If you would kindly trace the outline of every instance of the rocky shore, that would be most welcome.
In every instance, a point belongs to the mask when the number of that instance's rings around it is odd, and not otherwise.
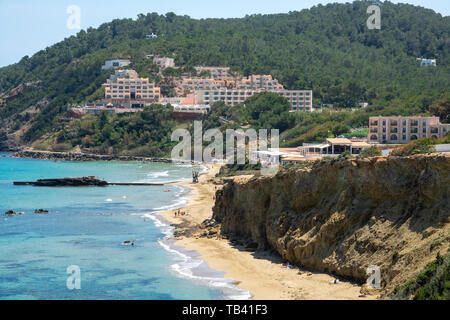
[[[450,156],[437,154],[405,157],[383,157],[325,162],[308,169],[301,169],[279,172],[276,176],[255,178],[243,183],[228,181],[224,188],[217,191],[212,217],[220,224],[221,235],[235,242],[251,243],[260,250],[268,249],[277,251],[283,259],[293,265],[333,274],[363,282],[367,279],[367,268],[372,265],[380,267],[383,292],[388,292],[416,276],[427,264],[435,259],[437,252],[445,255],[450,245]]]
[[[189,181],[181,182],[177,185],[186,186],[191,190],[188,204],[179,210],[190,214],[180,215],[175,215],[173,210],[156,213],[168,221],[176,228],[174,235],[177,245],[183,246],[186,250],[198,252],[200,256],[211,268],[225,273],[224,278],[234,279],[239,287],[250,292],[254,299],[260,300],[271,299],[313,299],[317,300],[328,299],[375,299],[376,295],[365,295],[361,297],[361,287],[354,283],[340,279],[338,285],[335,277],[326,273],[314,272],[304,269],[296,268],[283,262],[279,255],[270,251],[257,251],[253,242],[245,245],[230,241],[220,234],[220,225],[211,216],[216,194],[226,180],[232,180],[236,183],[245,183],[252,179],[252,175],[221,178],[216,178],[220,165],[212,165],[207,172],[199,177],[199,182],[194,184]]]
[[[44,179],[40,179],[36,181],[32,182],[14,182],[14,185],[23,185],[44,186],[48,186],[46,187],[53,186],[107,186],[108,182],[105,181],[92,176],[87,177],[66,178]]]
[[[60,152],[43,151],[31,150],[23,150],[17,152],[13,154],[14,157],[23,158],[30,158],[48,160],[52,160],[81,161],[137,161],[154,162],[171,163],[172,159],[162,158],[141,157],[133,156],[105,155],[92,154],[82,153]]]

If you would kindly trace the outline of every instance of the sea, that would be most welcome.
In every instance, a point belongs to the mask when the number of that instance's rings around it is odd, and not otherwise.
[[[225,278],[223,273],[209,268],[206,262],[198,258],[198,254],[173,245],[173,229],[167,222],[152,213],[178,208],[186,204],[190,189],[173,184],[161,186],[56,187],[13,186],[13,181],[32,181],[44,178],[95,176],[110,182],[136,182],[165,183],[190,179],[194,168],[189,164],[109,161],[74,162],[16,158],[8,153],[0,153],[0,300],[77,300],[81,299],[116,300],[250,299],[250,293],[237,287],[235,281]],[[7,216],[3,213],[9,210],[25,213],[22,215]],[[49,214],[35,214],[36,209],[48,210]]]

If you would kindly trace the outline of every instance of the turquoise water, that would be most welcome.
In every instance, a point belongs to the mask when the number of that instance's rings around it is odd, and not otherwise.
[[[174,185],[143,187],[118,186],[100,187],[65,187],[59,188],[24,186],[13,186],[12,182],[18,180],[28,181],[43,178],[74,177],[93,175],[111,182],[164,182],[190,178],[192,168],[187,165],[129,162],[59,162],[30,159],[19,159],[0,155],[0,299],[220,299],[231,293],[229,283],[217,281],[221,276],[207,269],[205,264],[191,255],[174,250],[163,237],[170,234],[170,228],[163,222],[156,220],[147,213],[182,204],[186,191]],[[66,270],[69,265],[78,265],[81,271],[81,289],[68,290],[66,283],[68,276]],[[25,215],[8,217],[2,213],[10,209],[17,212],[24,211]],[[33,214],[34,209],[46,208],[51,214]],[[133,247],[121,245],[126,240],[132,240],[137,244]]]

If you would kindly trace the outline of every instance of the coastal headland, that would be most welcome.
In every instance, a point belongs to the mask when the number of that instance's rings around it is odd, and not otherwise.
[[[210,165],[207,173],[200,176],[199,183],[182,182],[177,184],[191,188],[190,198],[187,205],[179,211],[189,214],[175,216],[174,212],[178,210],[168,210],[156,214],[166,219],[176,228],[174,235],[176,240],[175,244],[199,253],[201,258],[213,269],[225,272],[225,277],[236,280],[240,288],[247,290],[252,294],[254,299],[267,299],[271,300],[292,299],[337,299],[341,300],[358,299],[375,299],[375,295],[360,297],[361,286],[355,283],[341,279],[335,283],[336,277],[330,274],[291,266],[287,267],[285,263],[277,253],[269,250],[258,251],[243,244],[231,242],[220,234],[219,226],[207,228],[207,221],[212,217],[216,191],[222,188],[223,181],[214,177],[219,171],[221,165]],[[232,180],[237,183],[246,183],[252,176],[229,177],[224,180]]]
[[[198,252],[211,268],[225,272],[225,276],[238,281],[240,287],[249,290],[256,299],[365,299],[385,297],[396,287],[414,278],[438,253],[445,254],[449,249],[450,212],[449,189],[450,155],[432,154],[403,157],[377,157],[366,159],[335,160],[316,164],[312,167],[283,171],[274,176],[240,176],[225,178],[215,178],[219,166],[210,167],[209,172],[201,177],[198,184],[183,183],[192,189],[192,196],[187,206],[179,210],[186,215],[175,215],[173,210],[159,213],[176,227],[175,236],[177,244]],[[367,268],[375,266],[381,270],[381,289],[368,289],[365,283],[368,277]]]

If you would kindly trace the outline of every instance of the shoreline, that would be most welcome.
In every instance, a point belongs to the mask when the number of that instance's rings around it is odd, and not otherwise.
[[[187,278],[216,289],[221,288],[221,292],[224,299],[231,300],[251,300],[253,297],[249,291],[238,287],[238,282],[232,279],[226,277],[224,272],[213,269],[209,267],[206,261],[202,259],[199,252],[194,250],[188,250],[183,246],[178,244],[174,236],[176,228],[168,219],[159,213],[168,212],[186,207],[188,203],[193,190],[191,186],[188,186],[190,179],[185,179],[173,183],[182,190],[177,194],[180,200],[171,205],[164,207],[154,209],[155,211],[143,215],[143,217],[151,219],[156,226],[160,228],[164,236],[157,241],[159,245],[167,251],[178,257],[173,259],[175,263],[170,265],[171,269],[183,278]],[[200,175],[208,173],[208,168],[205,165]]]
[[[173,250],[192,259],[202,262],[207,273],[219,275],[209,279],[201,271],[199,275],[195,274],[191,279],[202,282],[216,288],[211,282],[217,282],[237,288],[242,292],[248,292],[249,299],[264,300],[304,300],[308,299],[329,300],[365,300],[378,298],[374,296],[359,297],[361,286],[326,273],[311,271],[306,269],[292,268],[287,268],[277,253],[264,251],[260,253],[232,243],[217,233],[212,233],[201,227],[202,222],[212,216],[212,208],[214,204],[215,192],[220,186],[213,183],[213,179],[222,165],[214,164],[205,165],[199,176],[199,183],[193,185],[190,179],[174,181],[170,183],[183,189],[180,193],[180,201],[166,207],[155,208],[153,212],[143,215],[164,224],[162,227],[172,228],[170,233],[161,232],[167,236],[162,239],[171,243],[168,251]],[[243,299],[244,294],[231,295],[224,293],[225,298]],[[183,216],[174,216],[174,211],[179,209],[191,214]],[[224,179],[245,180],[252,176],[237,176]],[[332,284],[334,279],[339,279],[340,283]],[[196,268],[188,268],[191,272]]]
[[[194,251],[198,253],[200,258],[212,269],[224,273],[224,278],[233,279],[238,287],[249,292],[255,300],[305,300],[309,299],[332,300],[361,300],[376,299],[376,296],[370,296],[360,297],[362,287],[352,282],[325,273],[296,268],[287,268],[279,256],[272,252],[256,252],[231,243],[220,235],[201,228],[202,222],[212,216],[215,192],[218,187],[211,180],[219,170],[220,165],[209,165],[206,173],[200,176],[198,184],[191,184],[189,180],[177,183],[177,185],[190,188],[187,204],[179,210],[191,213],[183,216],[174,216],[175,208],[151,213],[168,221],[175,228],[173,238],[175,246],[180,246],[188,251]],[[232,179],[249,179],[245,175]],[[334,279],[339,279],[339,283],[333,283]]]
[[[208,266],[207,262],[203,260],[198,252],[193,250],[189,250],[177,244],[173,235],[176,228],[172,226],[167,219],[152,212],[144,215],[143,217],[151,219],[157,227],[159,227],[164,236],[157,241],[162,248],[174,255],[172,259],[173,264],[170,265],[171,270],[179,277],[192,280],[199,284],[207,286],[216,289],[220,289],[222,298],[226,300],[250,300],[252,296],[249,291],[239,288],[235,280],[225,277],[225,273],[211,268]]]
[[[11,157],[20,158],[28,158],[44,160],[63,161],[138,161],[149,162],[172,163],[172,159],[167,158],[145,157],[136,156],[116,155],[104,155],[88,153],[60,152],[37,150],[22,150],[15,152],[7,152],[12,153]]]

